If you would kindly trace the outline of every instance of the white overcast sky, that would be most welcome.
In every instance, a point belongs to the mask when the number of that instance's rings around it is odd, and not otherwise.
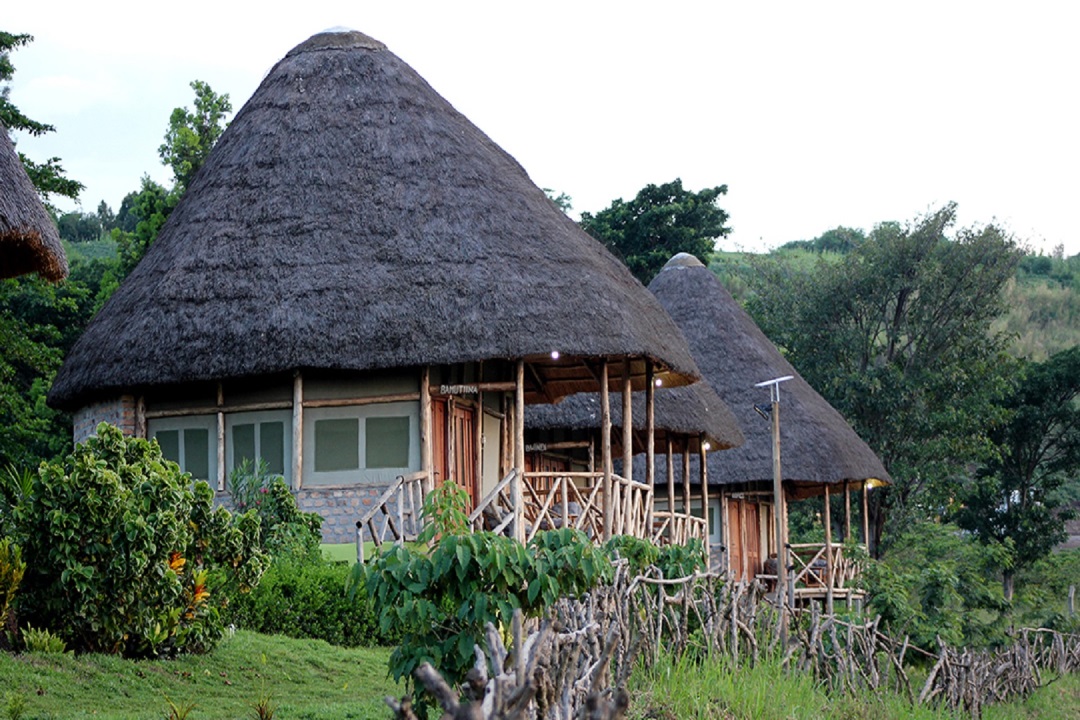
[[[338,25],[359,30],[383,41],[454,105],[520,162],[538,185],[570,194],[576,212],[600,210],[616,198],[629,199],[645,185],[680,178],[692,190],[727,183],[730,192],[721,202],[735,230],[721,248],[756,250],[815,236],[838,225],[868,229],[881,220],[907,221],[950,200],[958,201],[962,226],[998,221],[1037,250],[1064,244],[1068,255],[1080,253],[1075,207],[1080,194],[1080,40],[1075,37],[1080,11],[1067,2],[680,2],[513,2],[367,0],[282,2],[82,2],[9,2],[0,16],[0,30],[35,35],[35,42],[11,55],[16,71],[10,97],[29,117],[55,124],[57,132],[42,138],[18,137],[19,148],[37,160],[59,155],[70,177],[83,182],[82,209],[92,212],[103,198],[115,209],[144,173],[163,183],[171,179],[157,156],[172,108],[192,104],[191,80],[204,80],[240,108],[275,61],[312,34]]]

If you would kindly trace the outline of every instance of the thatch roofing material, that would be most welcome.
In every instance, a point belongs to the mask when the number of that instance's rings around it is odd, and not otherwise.
[[[596,387],[596,378],[574,358],[637,356],[636,375],[640,387],[646,356],[676,374],[665,381],[677,385],[697,377],[696,367],[673,322],[623,265],[553,205],[517,162],[436,93],[416,72],[378,42],[357,32],[318,34],[289,52],[271,71],[222,136],[145,257],[74,346],[52,389],[50,403],[69,408],[96,396],[184,382],[248,376],[306,368],[359,370],[525,357],[548,384],[548,399]]]
[[[691,451],[697,448],[698,439],[703,433],[712,450],[720,450],[739,446],[744,440],[736,419],[724,402],[707,383],[700,382],[677,388],[661,388],[656,391],[654,427],[657,435],[656,450],[662,452],[668,437],[675,442],[690,441]],[[599,430],[601,422],[600,396],[595,393],[584,393],[569,397],[555,405],[531,405],[526,408],[525,423],[527,429],[548,430]],[[646,427],[645,393],[637,392],[632,397],[633,428],[640,434]],[[616,393],[611,395],[610,402],[613,428],[622,428],[622,396]],[[644,447],[635,447],[636,451],[642,451]]]
[[[783,478],[796,485],[853,482],[857,487],[870,478],[888,482],[888,475],[879,459],[836,410],[805,381],[725,289],[714,274],[692,255],[676,254],[648,286],[682,330],[704,376],[735,414],[746,440],[742,447],[709,456],[708,475],[710,483],[728,484],[772,480],[772,450],[771,425],[757,414],[753,405],[770,403],[769,389],[754,387],[756,383],[792,374],[793,379],[780,385],[781,451]]]
[[[0,279],[36,272],[48,281],[57,282],[68,275],[68,264],[57,229],[45,209],[17,154],[4,126],[0,124]]]

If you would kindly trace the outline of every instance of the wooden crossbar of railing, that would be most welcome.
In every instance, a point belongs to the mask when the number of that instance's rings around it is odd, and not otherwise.
[[[793,567],[792,586],[797,587],[826,589],[831,581],[833,590],[848,591],[852,588],[852,583],[861,570],[859,563],[845,555],[844,545],[836,544],[832,546],[832,567],[830,571],[826,557],[827,553],[825,543],[802,543],[789,545],[789,566]]]
[[[424,499],[424,484],[427,479],[427,472],[417,472],[409,475],[399,476],[388,486],[356,523],[357,562],[364,562],[364,530],[368,531],[376,550],[386,541],[388,532],[396,545],[406,540],[415,540],[420,533],[422,521],[420,515]],[[375,521],[380,515],[383,519],[381,526]],[[392,499],[396,500],[393,508],[389,507]]]

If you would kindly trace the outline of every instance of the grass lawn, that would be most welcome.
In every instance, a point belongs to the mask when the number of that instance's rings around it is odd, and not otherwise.
[[[9,717],[12,700],[25,703],[24,720],[48,718],[99,718],[103,720],[160,720],[168,711],[167,697],[178,706],[195,703],[190,719],[254,718],[252,704],[269,694],[279,720],[300,719],[307,720],[356,719],[385,720],[391,714],[381,699],[387,695],[402,695],[405,691],[387,678],[388,648],[338,648],[321,641],[302,640],[238,631],[234,637],[224,639],[213,653],[203,656],[187,656],[174,660],[130,661],[101,655],[12,655],[0,652],[0,717]]]
[[[356,547],[355,543],[324,544],[320,546],[325,559],[332,562],[342,561],[352,564],[356,562]],[[376,555],[373,542],[364,542],[364,557],[370,559]],[[425,551],[426,543],[407,542],[406,546],[412,550]],[[383,549],[389,548],[391,544],[383,544]]]

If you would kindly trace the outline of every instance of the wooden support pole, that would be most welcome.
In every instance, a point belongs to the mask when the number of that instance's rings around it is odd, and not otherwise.
[[[433,425],[432,402],[430,387],[431,369],[429,365],[421,367],[420,388],[420,431],[421,453],[421,469],[427,477],[422,482],[425,496],[434,489],[433,438]]]
[[[648,486],[646,502],[646,538],[652,539],[654,531],[654,510],[655,500],[654,496],[655,478],[655,386],[653,365],[651,359],[646,359],[646,394],[646,474],[645,481]]]
[[[780,438],[780,405],[778,395],[778,387],[774,386],[770,389],[773,394],[771,410],[773,455],[773,485],[775,528],[777,548],[777,598],[780,609],[780,618],[779,631],[782,649],[787,649],[788,615],[787,605],[782,599],[785,592],[793,593],[793,588],[789,588],[787,580],[787,567],[789,560],[785,542],[786,538],[786,511],[782,483],[781,447]]]
[[[704,551],[706,563],[706,568],[711,570],[712,565],[710,544],[711,540],[711,530],[709,522],[709,500],[706,446],[707,442],[705,434],[701,433],[699,436],[699,451],[700,473],[703,518],[705,523]]]
[[[517,364],[516,379],[514,424],[515,442],[515,476],[512,487],[512,497],[515,518],[514,523],[514,537],[520,542],[524,543],[525,539],[523,487],[525,467],[524,434],[524,423],[525,389],[524,385],[525,367],[525,360],[518,360]]]
[[[851,509],[850,486],[849,480],[845,479],[843,484],[845,503],[844,532],[844,543],[850,543],[851,537]]]
[[[680,542],[675,531],[675,494],[674,490],[675,484],[673,451],[674,451],[672,439],[669,434],[666,444],[667,486],[669,520],[668,531],[671,544],[675,544]]]
[[[471,497],[470,512],[483,496],[483,449],[484,439],[483,435],[484,417],[483,406],[484,394],[482,390],[477,397],[477,405],[475,409],[473,419],[474,461],[473,482],[471,487],[467,489]]]
[[[868,494],[869,486],[867,481],[864,480],[862,494],[862,512],[863,542],[868,553],[871,552],[869,537],[868,502]]]
[[[826,592],[826,611],[829,616],[833,615],[834,606],[833,577],[833,555],[832,538],[831,507],[830,484],[824,483],[824,513],[823,517],[825,533],[825,550],[826,570],[825,574]]]
[[[611,421],[609,387],[609,375],[607,359],[601,362],[600,390],[601,398],[601,459],[603,475],[602,497],[603,513],[603,540],[608,540],[612,537],[613,521],[614,517],[612,503],[612,474]]]
[[[217,382],[217,409],[216,413],[217,431],[216,457],[217,461],[216,483],[218,492],[226,490],[226,442],[225,415],[222,409],[224,403],[223,388],[222,383]]]
[[[622,372],[622,433],[623,455],[623,477],[627,480],[632,480],[633,444],[632,399],[631,362],[629,358],[624,358]],[[638,531],[633,522],[632,504],[634,491],[627,484],[622,490],[623,494],[620,498],[622,505],[620,534],[638,536]]]
[[[298,369],[294,374],[293,389],[292,432],[293,475],[292,482],[293,491],[299,491],[302,486],[303,456],[303,375]]]
[[[687,528],[687,538],[684,539],[684,543],[689,541],[690,523],[689,521],[692,516],[691,501],[690,478],[690,467],[689,438],[684,438],[682,445],[682,469],[683,491],[683,515],[685,519],[685,524]]]

